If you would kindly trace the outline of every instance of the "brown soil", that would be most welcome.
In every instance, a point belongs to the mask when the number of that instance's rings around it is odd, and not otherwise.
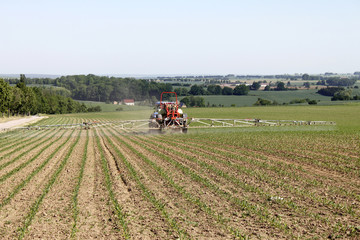
[[[24,219],[27,215],[31,206],[32,206],[34,202],[41,193],[45,185],[52,174],[55,170],[66,153],[69,146],[75,139],[73,138],[64,146],[60,150],[46,166],[11,200],[9,204],[5,205],[0,212],[0,236],[4,235],[4,238],[11,239],[16,238],[18,228],[22,226]],[[21,171],[23,176],[28,176],[33,170],[26,168]],[[57,145],[53,145],[45,151],[49,155],[54,151]],[[40,160],[36,163],[40,165],[40,163],[46,158],[41,156],[37,159]],[[7,186],[5,182],[5,187]],[[64,138],[65,141],[65,135]]]
[[[81,137],[63,170],[52,187],[43,200],[26,234],[24,239],[69,239],[74,222],[73,196],[79,173],[86,140],[86,134],[89,134],[88,152],[83,177],[78,196],[78,211],[76,239],[124,239],[123,230],[107,188],[101,157],[102,152],[109,169],[112,184],[111,188],[125,218],[131,239],[177,239],[179,235],[171,221],[192,239],[234,239],[231,228],[247,235],[252,239],[332,238],[355,239],[360,236],[360,178],[354,175],[358,168],[357,140],[353,139],[348,144],[339,140],[332,141],[339,144],[339,148],[331,150],[331,145],[315,144],[308,147],[301,145],[300,139],[290,143],[291,147],[289,152],[284,152],[281,147],[272,149],[268,146],[257,148],[248,143],[225,142],[220,145],[215,139],[198,139],[187,137],[187,141],[172,141],[178,136],[168,135],[143,135],[103,126],[81,132]],[[0,208],[0,239],[17,239],[17,231],[24,223],[24,219],[65,156],[69,149],[76,139],[79,130],[75,130],[70,140],[30,182],[19,191],[9,203]],[[49,138],[49,142],[65,132],[64,136],[57,142],[46,150],[33,162],[1,183],[0,201],[4,200],[16,186],[20,183],[55,150],[57,146],[65,141],[72,131],[68,129],[56,131],[56,137]],[[24,148],[3,161],[10,161],[27,149],[32,149],[29,154],[0,171],[0,177],[35,155],[44,145],[33,149],[34,143],[24,144]],[[167,216],[145,195],[138,181],[147,189],[152,197],[164,206]],[[354,167],[347,173],[320,165],[337,163],[342,167]],[[130,163],[139,177],[137,182],[124,162],[122,156]],[[151,161],[163,170],[172,181],[160,174],[155,167],[145,160]],[[278,145],[289,142],[290,138],[279,140]],[[269,139],[265,137],[255,144],[261,145]],[[40,131],[32,135],[36,138],[46,133]],[[190,171],[183,170],[170,161],[178,163]],[[95,133],[100,141],[100,150],[97,145]],[[76,118],[68,117],[68,120],[79,122]],[[12,138],[23,140],[19,135]],[[205,211],[205,205],[212,211]],[[182,190],[177,189],[174,185],[180,186]],[[326,134],[317,138],[326,138]],[[312,161],[319,161],[319,166]],[[350,205],[353,209],[349,214]]]
[[[59,176],[56,182],[44,199],[29,229],[29,233],[26,235],[26,239],[37,239],[41,238],[46,239],[56,239],[69,238],[71,233],[71,229],[73,221],[73,217],[72,200],[74,188],[77,183],[76,178],[78,176],[86,138],[86,137],[82,131],[81,136],[71,155],[66,165]],[[75,139],[79,132],[77,130],[74,134]]]
[[[169,164],[152,153],[150,153],[138,145],[128,142],[130,144],[137,150],[146,155],[150,159],[163,168],[172,175],[175,182],[179,183],[192,195],[197,197],[213,209],[217,214],[221,214],[226,219],[231,219],[231,221],[226,223],[226,226],[237,229],[242,233],[254,233],[253,229],[263,227],[267,224],[255,222],[251,218],[245,219],[241,216],[242,214],[237,207],[222,198],[216,193],[209,189],[204,188],[204,186],[189,177]],[[221,236],[229,238],[229,232],[224,231],[214,217],[207,215],[192,203],[183,199],[183,206],[185,206],[185,210],[183,211],[190,215],[186,218],[193,219],[198,219],[198,227],[189,235],[196,237],[204,236],[204,232],[210,235],[207,237],[214,238]],[[164,184],[164,180],[162,180],[160,176],[156,176],[155,173],[148,173],[147,176],[153,176],[152,181],[158,180],[163,186],[159,188],[155,188],[156,184],[154,182],[149,186],[152,186],[157,194],[166,189],[173,192],[172,195],[175,195],[175,190]],[[164,149],[159,148],[155,146],[150,146],[158,152],[165,153],[170,156],[175,160],[182,163],[185,166],[190,166],[182,157],[171,154]],[[263,230],[262,237],[270,237],[271,235],[275,236],[277,232],[271,233]],[[211,174],[203,172],[198,174],[209,180]],[[150,167],[140,163],[139,164],[139,168],[144,170]],[[183,198],[181,195],[171,198],[176,200]],[[188,213],[193,213],[197,216],[192,216]],[[126,137],[122,139],[126,142]],[[166,196],[170,196],[169,192]],[[191,167],[200,168],[196,167],[191,165]],[[137,138],[136,141],[140,141]]]

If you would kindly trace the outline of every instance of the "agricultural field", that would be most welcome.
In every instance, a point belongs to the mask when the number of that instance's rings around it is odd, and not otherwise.
[[[20,130],[0,133],[0,239],[7,239],[237,239],[359,239],[360,232],[360,104],[348,104],[340,106],[291,106],[231,108],[194,108],[186,110],[191,117],[283,119],[336,121],[337,126],[290,126],[206,129],[189,129],[188,134],[148,134],[121,128],[116,124],[93,127],[87,130],[79,127],[69,128],[44,128],[37,130]],[[103,122],[124,119],[137,119],[149,117],[150,110],[58,115],[41,120],[38,125],[74,124],[91,121]]]
[[[209,103],[210,105],[214,104],[217,106],[220,104],[228,107],[234,104],[238,107],[251,106],[260,98],[272,101],[276,101],[280,104],[287,103],[295,99],[304,99],[308,98],[312,100],[320,101],[316,104],[321,105],[341,105],[344,103],[340,101],[331,101],[331,97],[321,95],[316,93],[319,90],[315,89],[300,89],[302,90],[290,91],[264,91],[260,90],[256,91],[250,91],[248,95],[239,96],[233,95],[228,96],[224,95],[207,95],[201,96],[205,99],[205,104]],[[360,95],[359,89],[352,89],[353,95]],[[305,103],[301,105],[308,105]]]

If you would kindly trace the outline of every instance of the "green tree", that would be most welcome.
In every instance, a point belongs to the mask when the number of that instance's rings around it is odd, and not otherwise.
[[[331,99],[332,101],[341,100],[351,100],[352,92],[352,90],[350,89],[346,90],[341,90],[335,93],[333,97]]]
[[[24,74],[20,74],[20,81],[17,83],[16,87],[17,87],[23,90],[26,88],[26,76]]]
[[[278,91],[282,91],[286,90],[285,85],[285,83],[283,82],[277,82],[276,87],[277,85],[276,90]]]
[[[189,92],[189,94],[194,95],[202,95],[204,94],[204,90],[203,87],[199,86],[195,84],[195,85],[192,86]]]
[[[205,107],[205,101],[203,97],[195,97],[195,106],[200,107]]]
[[[184,97],[184,98],[179,101],[187,106],[190,106],[190,101],[189,97]]]
[[[305,88],[309,89],[310,87],[310,82],[304,82],[304,84],[303,84]]]
[[[14,87],[10,89],[12,90],[11,93],[10,110],[12,113],[12,115],[18,114],[20,113],[22,104],[24,100],[23,97],[23,91],[20,90],[20,88]]]
[[[261,82],[258,82],[254,81],[251,86],[250,89],[253,90],[258,90],[261,86]]]
[[[309,80],[310,78],[309,74],[303,74],[302,76],[302,80]]]
[[[0,114],[1,112],[3,117],[4,112],[9,111],[9,109],[11,98],[11,88],[9,84],[2,79],[0,79]]]
[[[263,106],[270,105],[274,105],[274,103],[269,100],[264,99],[260,98],[258,98],[258,100],[253,104],[256,106]],[[275,105],[277,105],[276,103]]]
[[[229,87],[224,87],[222,90],[222,95],[232,95],[233,93],[233,89]]]
[[[245,85],[239,85],[235,87],[233,91],[233,95],[247,95],[249,91],[249,87]]]
[[[218,85],[208,85],[207,90],[208,91],[210,95],[221,95],[222,91],[221,87]]]

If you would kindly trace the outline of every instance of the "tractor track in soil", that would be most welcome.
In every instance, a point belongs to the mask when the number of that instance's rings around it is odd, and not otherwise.
[[[75,146],[69,158],[69,160],[60,174],[54,185],[44,199],[29,229],[29,232],[24,239],[37,239],[41,238],[48,239],[54,239],[69,238],[71,233],[71,228],[73,219],[72,202],[73,192],[76,182],[75,178],[80,170],[80,163],[82,158],[86,137],[82,131],[77,130],[74,134],[74,136],[81,134],[78,142]]]
[[[230,238],[231,235],[223,229],[224,228],[215,223],[217,222],[205,213],[196,205],[192,212],[187,208],[192,208],[193,203],[190,202],[186,199],[175,189],[167,183],[167,180],[162,177],[154,168],[139,157],[138,153],[142,154],[146,158],[160,167],[163,164],[158,157],[135,144],[131,141],[129,141],[125,138],[119,136],[120,140],[125,142],[125,144],[121,143],[116,139],[112,138],[113,142],[117,142],[117,144],[125,147],[123,151],[130,152],[135,155],[133,158],[138,168],[144,171],[144,175],[147,179],[147,184],[152,192],[156,194],[157,198],[162,199],[172,213],[172,214],[187,231],[191,237],[198,237],[200,236],[208,238],[225,237]],[[169,171],[166,168],[165,172],[174,173],[173,169]],[[128,144],[130,148],[123,145]]]
[[[63,136],[63,144],[68,138],[68,140],[41,170],[11,199],[9,203],[4,206],[0,209],[0,226],[4,226],[4,228],[0,230],[0,236],[3,234],[9,238],[7,239],[12,239],[17,238],[18,230],[21,226],[26,215],[30,210],[30,208],[34,201],[40,195],[48,180],[51,175],[59,165],[62,159],[66,153],[68,147],[75,141],[74,137],[70,136]],[[60,146],[56,145],[51,145],[46,151],[46,156],[49,156]],[[31,174],[32,170],[30,169],[24,169],[21,174],[27,176]],[[44,158],[48,158],[39,156],[38,160],[40,165]]]
[[[229,209],[233,209],[233,205],[222,199],[217,193],[210,191],[206,190],[201,184],[196,182],[188,176],[185,176],[183,172],[171,166],[163,160],[157,160],[156,163],[167,171],[173,173],[174,179],[177,182],[184,183],[183,185],[186,190],[206,203],[210,206],[216,211],[224,215],[224,218],[235,219],[234,222],[227,224],[233,226],[234,228],[238,228],[244,230],[243,233],[245,232],[244,227],[250,232],[257,232],[254,230],[258,227],[266,229],[266,224],[260,222],[260,223],[249,224],[251,221],[251,219],[244,219],[240,217],[230,216],[235,211]],[[171,154],[156,146],[152,145],[147,145],[151,148],[160,153],[164,153],[180,163],[182,162],[181,156],[175,156]],[[145,153],[145,149],[136,144],[136,149]],[[153,159],[158,159],[153,154]],[[145,146],[147,143],[140,143]],[[147,153],[147,157],[152,154]],[[271,236],[265,234],[262,236]],[[206,175],[202,177],[208,178]],[[224,209],[228,209],[228,211],[224,211]],[[273,232],[268,234],[274,234]],[[146,166],[142,167],[145,168]],[[138,139],[135,140],[138,141]]]
[[[113,215],[108,206],[108,194],[105,187],[104,178],[100,162],[99,150],[97,149],[94,135],[92,131],[89,131],[89,142],[87,150],[87,158],[84,170],[84,176],[79,189],[78,198],[78,206],[79,212],[78,216],[76,237],[79,239],[104,239],[110,236],[113,231],[112,224],[109,220],[113,219]]]
[[[115,183],[114,188],[116,193],[118,202],[123,208],[127,217],[129,230],[132,238],[138,238],[137,236],[141,235],[149,236],[149,239],[159,239],[176,238],[176,237],[167,222],[152,203],[147,200],[137,183],[131,175],[128,168],[122,161],[121,157],[116,153],[114,148],[108,142],[101,132],[100,135],[102,139],[102,143],[106,152],[108,161],[113,162],[110,164],[112,177],[118,180],[113,182]],[[141,177],[141,181],[148,187],[150,187],[144,181],[146,182],[147,177],[141,169],[139,169],[135,161],[137,157],[130,150],[126,149],[123,145],[119,144],[115,141],[112,141],[114,145],[121,153],[133,166]],[[122,197],[121,195],[121,191],[126,191],[129,193]],[[137,208],[140,204],[141,209]]]
[[[301,215],[303,215],[302,211],[298,212],[286,206],[282,206],[279,204],[274,204],[265,197],[265,198],[259,200],[259,196],[253,194],[249,198],[251,202],[255,202],[261,205],[272,207],[271,208],[270,212],[276,216],[278,212],[282,212],[281,217],[286,223],[290,225],[295,225],[292,223],[294,216],[298,216],[298,218],[302,218]],[[324,225],[322,222],[326,220],[318,216],[321,215],[325,215],[330,212],[334,214],[334,210],[328,209],[328,207],[323,207],[319,204],[314,206],[313,207],[314,203],[304,198],[305,203],[303,206],[299,205],[298,207],[305,207],[310,210],[304,215],[308,218],[312,218],[312,221]],[[295,202],[299,203],[297,200],[298,196],[293,196],[293,194],[289,194],[286,190],[283,190],[272,196],[281,196],[285,199],[295,199]],[[266,192],[271,190],[273,186],[265,186],[268,184],[264,183],[260,189]],[[303,229],[309,227],[307,223],[302,223],[301,225],[306,225],[297,227],[298,231],[303,231]],[[332,219],[333,225],[337,224],[336,223],[343,214],[338,215]],[[199,154],[189,153],[185,149],[181,149],[183,154],[193,154],[193,158],[194,157]],[[220,185],[227,185],[231,184],[228,180],[224,180]],[[164,145],[174,148],[176,147],[170,145],[172,144],[168,142],[164,142]],[[224,168],[225,172],[233,172],[234,169]],[[253,179],[252,179],[246,181],[251,185],[255,184]],[[321,229],[321,231],[325,230],[325,235],[327,231],[331,231],[331,229]],[[357,218],[354,218],[353,223],[356,225],[358,221],[354,220]],[[199,159],[206,161],[206,158],[202,158],[198,156]],[[328,228],[331,228],[333,226],[329,224]],[[212,164],[213,160],[208,163]],[[231,159],[227,159],[228,161],[232,161]],[[210,155],[211,157],[211,153],[206,153]],[[259,181],[256,179],[255,183]],[[234,171],[234,177],[236,174]],[[215,165],[217,168],[219,166]],[[190,146],[186,146],[190,148]],[[255,185],[259,186],[258,184]],[[193,168],[196,169],[196,167]]]

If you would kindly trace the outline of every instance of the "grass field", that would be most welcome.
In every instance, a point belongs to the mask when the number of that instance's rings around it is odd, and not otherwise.
[[[315,92],[319,91],[315,89],[310,89],[308,90],[286,91],[250,91],[248,95],[244,96],[234,96],[236,95],[229,96],[219,95],[203,96],[206,104],[209,102],[210,105],[214,104],[217,106],[220,104],[226,106],[230,106],[234,104],[238,107],[248,106],[252,106],[257,100],[259,98],[265,99],[273,101],[277,101],[279,104],[288,103],[292,100],[297,99],[304,99],[308,98],[312,100],[319,100],[318,105],[340,105],[345,103],[342,101],[331,101],[331,97],[323,96]],[[360,91],[357,89],[353,89],[353,95],[360,95]],[[305,103],[301,105],[308,105]]]
[[[337,121],[337,126],[292,126],[235,128],[199,130],[189,129],[188,134],[164,134],[158,135],[140,134],[112,125],[93,127],[89,130],[77,128],[61,128],[5,132],[0,134],[0,239],[96,239],[307,239],[358,239],[360,234],[360,105],[355,103],[339,106],[293,106],[226,108],[190,108],[186,110],[190,117],[283,119]],[[151,111],[145,109],[137,111],[109,112],[61,115],[52,116],[37,123],[49,125],[79,123],[86,121],[100,121],[147,118]]]
[[[91,107],[100,106],[102,110],[102,112],[113,112],[117,111],[116,109],[120,108],[124,109],[121,111],[135,111],[151,109],[153,107],[136,105],[134,106],[120,105],[116,105],[108,103],[103,102],[89,101],[79,101],[77,102],[84,103],[87,107]]]

